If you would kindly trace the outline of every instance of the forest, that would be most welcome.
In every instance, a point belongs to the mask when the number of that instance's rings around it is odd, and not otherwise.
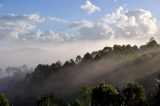
[[[79,54],[75,59],[71,59],[63,63],[60,61],[50,64],[41,64],[37,65],[35,69],[29,68],[25,65],[21,67],[9,67],[4,70],[1,69],[0,73],[6,73],[8,74],[0,79],[0,106],[160,106],[160,64],[160,46],[154,38],[150,38],[150,40],[144,45],[139,46],[133,45],[115,45],[112,47],[105,46],[102,50],[94,51],[91,53],[87,52],[82,58]]]

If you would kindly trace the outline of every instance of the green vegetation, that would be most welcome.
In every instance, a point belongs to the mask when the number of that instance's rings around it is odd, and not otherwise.
[[[55,96],[54,98],[50,96],[48,97],[42,98],[39,102],[38,100],[37,106],[159,106],[160,96],[159,90],[157,93],[154,97],[149,97],[144,87],[140,84],[136,82],[129,82],[121,91],[117,88],[109,84],[103,82],[103,83],[100,84],[95,86],[86,87],[81,89],[77,98],[77,100],[76,98],[74,103],[74,101],[70,103],[66,104],[62,104],[60,99],[57,99]],[[152,99],[152,101],[149,101],[149,99]]]
[[[118,99],[119,93],[117,89],[110,85],[103,83],[99,85],[94,88],[92,92],[92,106],[103,106],[108,105],[106,106],[113,105],[118,105]]]
[[[54,96],[46,96],[48,97],[43,97],[42,99],[37,102],[37,106],[55,106],[53,105],[57,106],[61,106],[61,100],[58,98]]]
[[[144,87],[140,84],[136,82],[130,82],[121,90],[109,84],[102,82],[104,83],[102,83],[98,85],[87,87],[82,88],[79,93],[79,94],[75,100],[69,103],[67,103],[63,102],[60,98],[53,96],[54,95],[50,96],[42,97],[41,99],[37,101],[37,105],[35,106],[159,106],[160,104],[160,88],[157,93],[154,97],[152,97],[148,96],[146,91]],[[0,93],[0,106],[11,106],[9,102],[2,93],[1,95]],[[153,101],[148,101],[151,100]]]
[[[7,98],[1,93],[0,94],[0,106],[11,106]]]
[[[125,98],[125,105],[130,106],[135,106],[142,105],[140,106],[144,105],[147,99],[146,94],[146,92],[143,86],[139,84],[134,82],[130,82],[130,84],[129,82],[125,88],[124,87],[123,94]]]

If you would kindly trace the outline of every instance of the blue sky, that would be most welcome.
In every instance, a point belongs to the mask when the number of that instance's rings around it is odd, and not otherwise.
[[[138,9],[140,8],[152,11],[154,15],[158,18],[159,18],[158,12],[159,8],[160,1],[158,0],[117,0],[117,2],[114,2],[114,0],[91,0],[91,2],[101,8],[101,12],[96,14],[88,15],[79,7],[83,4],[84,4],[85,0],[1,0],[1,4],[2,2],[4,5],[3,9],[2,7],[1,10],[0,15],[8,14],[9,13],[24,14],[39,13],[44,16],[52,16],[60,18],[64,18],[68,20],[79,20],[85,18],[85,19],[89,19],[96,20],[100,18],[106,14],[111,12],[113,11],[120,6],[122,6],[126,4],[128,9]]]

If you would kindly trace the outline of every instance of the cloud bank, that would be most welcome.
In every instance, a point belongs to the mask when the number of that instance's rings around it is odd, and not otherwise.
[[[26,34],[30,32],[31,30],[35,29],[35,24],[38,23],[43,22],[44,20],[44,19],[40,17],[40,16],[36,14],[26,15],[19,15],[13,14],[9,14],[7,15],[1,16],[0,19],[0,38],[3,39],[7,38],[10,39],[17,39],[24,36],[28,36]]]
[[[105,17],[101,19],[101,21],[97,23],[92,27],[81,28],[79,31],[82,39],[90,39],[94,40],[101,39],[139,39],[148,39],[153,36],[154,37],[159,38],[160,34],[160,25],[158,21],[152,15],[150,11],[142,10],[144,9],[139,9],[128,11],[126,11],[122,6],[115,11],[110,14],[106,15]]]
[[[38,14],[25,15],[21,15],[11,14],[0,16],[0,38],[4,40],[5,39],[16,40],[34,42],[38,41],[51,42],[63,42],[67,41],[84,40],[93,40],[93,41],[97,40],[118,39],[149,39],[150,37],[154,37],[159,38],[160,30],[160,23],[155,19],[157,18],[153,17],[151,12],[146,10],[140,9],[126,11],[123,7],[119,7],[118,9],[114,11],[110,14],[107,14],[105,17],[101,18],[99,22],[95,23],[89,20],[84,19],[80,21],[70,22],[66,20],[61,19],[54,17],[43,17]],[[64,23],[68,25],[67,29],[71,31],[69,32],[64,30],[60,31],[56,31],[52,29],[44,30],[37,28],[38,25],[47,21],[56,22],[60,23]]]

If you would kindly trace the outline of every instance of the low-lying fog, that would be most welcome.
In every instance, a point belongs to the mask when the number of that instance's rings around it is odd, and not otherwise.
[[[99,50],[106,46],[112,46],[115,44],[128,44],[135,45],[145,44],[147,40],[146,41],[134,40],[124,40],[121,39],[117,40],[112,40],[94,41],[80,41],[55,43],[51,42],[49,43],[47,42],[43,43],[39,42],[39,43],[17,42],[7,42],[5,41],[0,43],[0,48],[1,46],[0,53],[0,68],[4,69],[5,68],[8,66],[14,66],[18,67],[23,65],[25,64],[29,66],[30,67],[34,67],[39,64],[41,63],[44,64],[50,64],[59,60],[63,62],[71,58],[73,58],[73,59],[78,55],[79,55],[83,56],[86,52],[90,52]]]

